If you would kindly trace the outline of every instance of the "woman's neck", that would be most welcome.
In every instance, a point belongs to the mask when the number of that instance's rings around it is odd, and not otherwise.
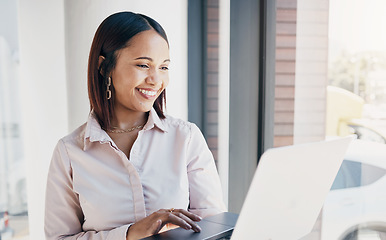
[[[126,112],[120,111],[116,111],[112,120],[111,125],[112,128],[116,128],[124,130],[127,129],[140,125],[144,125],[147,121],[148,113],[144,112],[130,111],[131,112],[125,111]]]

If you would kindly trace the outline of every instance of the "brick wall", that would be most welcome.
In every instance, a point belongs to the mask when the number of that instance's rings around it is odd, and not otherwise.
[[[208,145],[214,156],[216,163],[218,159],[218,99],[219,65],[219,0],[207,0],[207,76],[206,74],[207,84],[206,88],[207,90],[207,94],[206,99],[207,107],[206,111],[207,121],[206,125],[207,129],[207,139]]]
[[[274,147],[289,145],[293,145],[294,117],[294,106],[295,84],[296,45],[296,31],[297,9],[297,0],[277,0],[276,23],[276,61],[275,84],[275,99],[274,122]]]

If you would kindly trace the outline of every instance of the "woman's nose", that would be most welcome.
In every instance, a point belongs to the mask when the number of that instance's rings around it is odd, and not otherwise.
[[[154,70],[150,70],[148,75],[146,79],[146,82],[150,84],[156,85],[160,83],[161,81],[160,75],[157,71],[157,70],[152,69]]]

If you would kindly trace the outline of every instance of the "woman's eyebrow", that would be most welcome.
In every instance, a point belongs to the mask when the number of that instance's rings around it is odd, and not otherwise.
[[[146,60],[153,61],[153,59],[149,57],[139,57],[134,60],[144,60],[142,59]],[[163,62],[165,63],[166,62],[170,62],[170,59],[165,59]]]

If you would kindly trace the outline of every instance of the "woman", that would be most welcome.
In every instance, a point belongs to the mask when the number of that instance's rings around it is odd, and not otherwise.
[[[212,156],[200,131],[194,124],[164,115],[165,89],[169,83],[168,68],[170,62],[168,40],[162,27],[154,20],[146,16],[129,12],[120,12],[110,16],[103,21],[97,30],[90,51],[88,69],[88,86],[91,111],[87,122],[72,133],[59,141],[54,151],[47,182],[45,224],[46,239],[138,239],[157,233],[167,224],[175,225],[198,232],[201,230],[197,224],[201,218],[216,214],[225,210],[219,180]]]

